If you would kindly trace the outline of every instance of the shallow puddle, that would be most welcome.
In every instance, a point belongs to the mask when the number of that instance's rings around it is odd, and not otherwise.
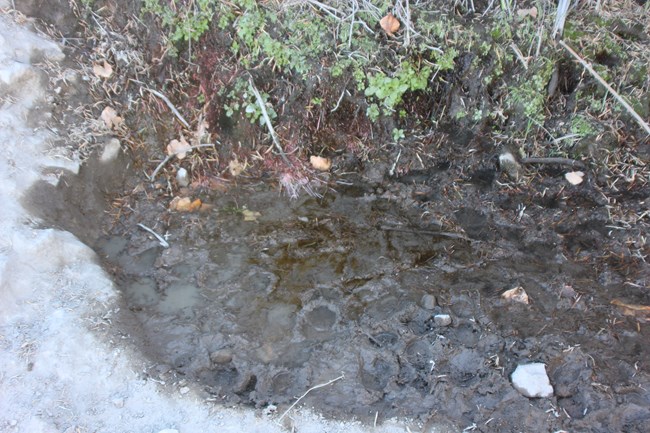
[[[568,259],[565,252],[584,239],[598,239],[598,221],[580,221],[576,227],[513,224],[496,211],[472,205],[471,195],[453,214],[455,220],[443,224],[451,231],[441,232],[442,223],[432,216],[436,203],[422,204],[385,194],[385,188],[358,183],[318,198],[289,199],[262,185],[244,186],[202,198],[213,210],[203,213],[173,213],[163,208],[161,199],[142,198],[109,234],[98,238],[100,205],[94,205],[89,213],[82,208],[84,190],[99,200],[100,195],[85,176],[98,173],[91,166],[57,186],[38,184],[25,201],[46,223],[71,230],[93,246],[123,292],[123,328],[152,362],[148,377],[163,383],[178,375],[193,383],[205,397],[223,404],[288,405],[312,386],[343,378],[306,396],[301,402],[333,417],[356,417],[371,423],[400,415],[462,427],[489,420],[493,431],[522,431],[543,423],[554,431],[569,427],[579,430],[599,422],[616,432],[619,425],[643,426],[650,412],[650,395],[643,387],[650,384],[640,362],[650,354],[646,327],[622,315],[609,301],[616,296],[644,300],[644,288],[627,284],[621,293],[621,273]],[[518,364],[544,362],[556,394],[552,399],[527,399],[514,389],[509,377]],[[522,286],[532,301],[527,305],[501,299],[503,291]],[[170,245],[167,249],[137,224],[143,224],[164,235]],[[500,430],[499,417],[506,421],[509,430]],[[555,417],[558,407],[568,415]]]
[[[464,419],[478,406],[499,412],[522,398],[511,387],[508,375],[518,363],[537,360],[558,366],[566,365],[567,341],[588,346],[595,333],[596,317],[580,299],[563,299],[558,289],[569,280],[576,291],[593,297],[603,290],[590,277],[589,270],[540,249],[540,254],[505,251],[485,243],[495,237],[482,213],[469,209],[458,218],[471,227],[465,231],[475,239],[450,238],[417,207],[407,208],[373,194],[328,194],[324,199],[304,198],[293,202],[265,188],[235,190],[207,201],[215,208],[210,214],[175,214],[167,230],[171,246],[163,250],[146,232],[137,231],[103,239],[98,245],[99,255],[121,268],[126,305],[139,318],[141,343],[163,372],[170,368],[199,383],[204,390],[224,403],[244,403],[263,407],[269,404],[288,404],[310,387],[344,374],[344,379],[306,398],[305,403],[334,416],[353,415],[366,420],[403,415],[425,418],[434,412],[454,421]],[[522,285],[534,301],[531,306],[502,301],[501,291]],[[571,361],[590,372],[589,357],[583,354]],[[593,401],[591,396],[574,404],[576,415]],[[434,320],[436,314],[451,315],[451,325],[441,324]],[[255,221],[245,221],[243,209],[261,213]],[[561,382],[562,369],[551,369]],[[567,340],[556,335],[573,333]]]

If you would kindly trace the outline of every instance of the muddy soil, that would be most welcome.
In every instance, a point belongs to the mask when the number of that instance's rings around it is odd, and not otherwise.
[[[285,408],[312,386],[344,377],[307,395],[301,402],[333,418],[358,418],[370,424],[400,415],[419,419],[424,428],[445,425],[452,431],[474,426],[476,431],[650,431],[650,332],[643,316],[629,315],[610,301],[649,306],[646,224],[627,226],[612,222],[611,197],[618,207],[637,214],[647,207],[648,186],[618,192],[606,189],[597,172],[588,171],[582,185],[570,186],[564,178],[566,166],[525,166],[526,182],[515,182],[502,172],[497,160],[504,148],[468,131],[436,131],[421,139],[422,158],[387,145],[363,163],[347,152],[333,155],[335,174],[325,177],[316,197],[287,198],[269,179],[234,179],[226,189],[195,188],[186,192],[208,204],[201,213],[172,212],[167,205],[178,190],[165,180],[152,184],[138,172],[123,172],[91,162],[78,177],[68,173],[56,188],[44,183],[35,187],[25,201],[48,224],[70,230],[94,248],[124,294],[123,329],[151,360],[150,379],[163,382],[180,375],[218,404]],[[515,390],[509,378],[517,364],[544,362],[555,394],[549,399],[529,399]],[[531,299],[528,305],[502,299],[502,292],[521,286]],[[102,217],[109,201],[128,196],[125,212]],[[137,224],[144,224],[164,236],[170,245],[167,249]]]
[[[551,211],[563,224],[553,224],[525,215],[513,222],[512,214],[492,205],[479,207],[474,200],[503,196],[497,188],[464,184],[465,198],[447,212],[463,230],[451,233],[430,209],[443,213],[449,202],[423,203],[409,198],[424,186],[405,176],[375,182],[359,174],[333,182],[322,198],[306,197],[291,201],[263,182],[239,186],[203,198],[212,210],[195,214],[170,212],[155,199],[137,201],[135,211],[107,235],[92,243],[124,292],[124,329],[153,361],[149,376],[162,382],[177,374],[198,385],[207,397],[226,405],[286,406],[312,386],[343,375],[343,379],[307,396],[303,402],[332,417],[356,417],[369,422],[401,415],[462,428],[475,424],[483,431],[554,431],[562,429],[585,431],[646,431],[650,425],[647,326],[621,314],[609,301],[621,297],[647,303],[647,290],[625,282],[632,276],[607,267],[595,268],[589,256],[580,260],[569,258],[575,242],[601,244],[607,233],[596,208],[590,208],[591,221],[582,218],[579,207]],[[551,399],[530,399],[519,394],[510,383],[510,374],[519,363],[545,362],[555,393]],[[501,299],[502,291],[522,286],[532,300],[529,306]],[[135,224],[142,223],[168,236],[169,249]],[[436,169],[440,188],[449,177],[448,170]],[[435,315],[450,315],[451,324],[436,322]],[[585,196],[585,191],[577,191],[566,199]]]

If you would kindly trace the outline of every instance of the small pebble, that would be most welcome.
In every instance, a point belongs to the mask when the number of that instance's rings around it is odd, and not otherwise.
[[[560,296],[564,298],[574,299],[578,296],[577,292],[573,289],[573,287],[567,284],[565,284],[560,290]]]
[[[422,298],[421,302],[421,306],[425,309],[429,310],[433,310],[435,308],[436,304],[436,300],[435,296],[429,294],[425,294]]]
[[[226,349],[220,349],[210,354],[210,359],[213,363],[218,364],[226,364],[231,362],[232,360],[232,354],[230,350]]]
[[[520,167],[513,154],[509,152],[505,152],[499,156],[499,163],[501,170],[507,174],[511,178],[515,180],[519,179]]]
[[[179,168],[177,172],[176,178],[177,182],[180,187],[187,187],[189,184],[189,178],[187,170],[184,168]]]
[[[121,145],[119,139],[113,138],[105,145],[100,159],[103,162],[109,162],[117,158],[121,149]]]
[[[442,326],[440,327],[448,326],[451,324],[452,320],[451,321],[451,316],[446,314],[439,314],[434,316],[434,321],[437,326]]]
[[[123,408],[124,406],[124,399],[122,398],[116,398],[112,400],[112,404],[116,407],[119,408]]]
[[[264,415],[269,416],[273,414],[277,411],[277,406],[272,404],[269,404],[265,409],[264,407],[263,413]]]
[[[190,389],[188,389],[190,388],[185,386],[185,387],[180,388],[180,394],[182,394],[183,395],[188,393]]]

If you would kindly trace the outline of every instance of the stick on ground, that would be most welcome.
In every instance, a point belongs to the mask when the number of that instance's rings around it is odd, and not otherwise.
[[[594,78],[609,91],[637,122],[650,136],[650,126],[622,97],[622,96],[615,91],[586,61],[562,40],[557,42],[568,51],[587,71],[591,73]]]
[[[169,243],[165,240],[163,236],[160,235],[150,228],[138,222],[137,226],[148,232],[154,236],[158,241],[161,246],[165,248],[169,248]]]
[[[250,86],[256,98],[266,125],[272,138],[274,145],[282,158],[289,167],[293,167],[291,163],[287,157],[278,139],[265,106],[264,100],[254,84],[252,78],[249,81]]]
[[[528,158],[522,158],[521,162],[524,164],[553,164],[584,168],[585,164],[580,161],[575,160],[567,158],[557,157],[530,157]]]
[[[165,102],[165,103],[177,118],[186,128],[190,129],[190,125],[183,117],[170,100],[166,96],[161,93],[146,86],[146,84],[140,81],[132,79],[128,79],[131,81],[137,83],[141,85],[143,89],[151,93],[159,98]]]
[[[280,417],[275,423],[280,424],[281,420],[303,399],[306,395],[312,391],[329,385],[339,380],[344,378],[344,374],[327,382],[315,386],[309,389],[294,402]]]
[[[153,173],[149,177],[149,179],[152,183],[162,167],[163,167],[176,155],[181,153],[185,153],[197,148],[208,147],[214,147],[214,144],[200,144],[198,145],[190,146],[189,148],[185,148],[169,155],[157,166]]]

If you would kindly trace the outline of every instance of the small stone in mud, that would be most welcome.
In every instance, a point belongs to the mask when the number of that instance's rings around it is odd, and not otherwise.
[[[438,314],[434,316],[434,321],[437,326],[445,327],[450,325],[452,321],[451,316],[446,314]]]
[[[511,377],[513,385],[522,395],[532,398],[545,398],[553,395],[553,390],[546,372],[544,363],[532,363],[530,364],[524,364],[517,366]]]
[[[266,416],[270,416],[277,412],[277,406],[272,404],[269,404],[268,406],[264,408],[263,413]]]
[[[210,354],[210,359],[213,363],[218,364],[226,364],[231,362],[232,360],[232,354],[230,350],[226,349],[220,349]]]
[[[187,170],[184,168],[180,168],[177,172],[176,179],[179,186],[183,187],[187,187],[189,184],[189,178]]]
[[[247,373],[242,376],[238,383],[235,385],[234,390],[236,394],[242,394],[250,392],[254,390],[256,386],[257,382],[257,376],[251,373]]]
[[[103,162],[108,162],[112,161],[117,158],[121,149],[121,145],[119,139],[113,138],[106,143],[103,150],[100,160]]]
[[[436,304],[436,300],[435,296],[429,294],[425,294],[422,298],[421,302],[421,306],[425,309],[429,310],[433,310],[435,308]]]
[[[181,395],[187,394],[190,390],[189,387],[185,386],[183,387],[181,387],[179,391]]]
[[[518,163],[512,153],[508,152],[505,152],[499,156],[499,165],[502,171],[503,171],[511,178],[515,180],[519,179],[520,167]]]
[[[561,288],[559,293],[561,297],[565,298],[574,299],[578,296],[577,292],[573,289],[573,287],[567,284],[566,284]]]

